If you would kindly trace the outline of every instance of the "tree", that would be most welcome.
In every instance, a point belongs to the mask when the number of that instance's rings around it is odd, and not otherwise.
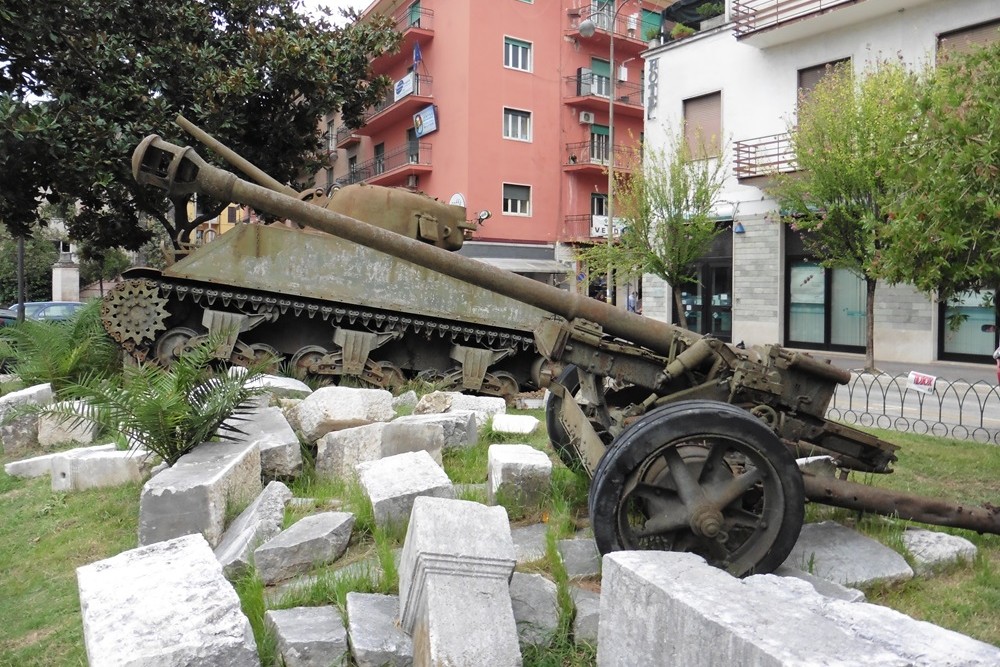
[[[807,248],[824,267],[848,269],[866,283],[866,369],[874,369],[874,307],[877,282],[891,277],[884,256],[890,243],[892,212],[905,185],[903,162],[905,148],[917,125],[916,99],[921,81],[897,61],[880,61],[855,78],[848,66],[833,66],[813,90],[799,99],[797,124],[789,129],[799,172],[776,175],[768,191],[776,199],[784,221],[801,232]]]
[[[893,213],[897,218],[893,227],[891,252],[887,254],[891,278],[912,283],[919,289],[944,301],[963,292],[1000,289],[1000,42],[961,56],[944,56],[918,102],[923,122],[906,158],[907,189]]]
[[[681,326],[687,326],[680,285],[697,280],[696,262],[704,256],[721,230],[716,221],[714,211],[720,202],[720,195],[725,177],[725,162],[715,159],[693,159],[683,133],[672,138],[668,151],[644,147],[644,161],[629,173],[615,173],[615,206],[627,222],[616,243],[591,246],[579,252],[580,259],[586,262],[591,271],[606,272],[612,268],[627,276],[638,276],[644,273],[655,275],[672,286]]]
[[[317,127],[324,114],[339,109],[348,125],[358,126],[366,109],[381,100],[389,89],[388,78],[372,76],[370,62],[385,51],[398,48],[399,37],[387,16],[333,29],[325,18],[314,19],[298,14],[299,0],[179,0],[167,3],[144,0],[40,0],[36,2],[13,1],[0,6],[0,157],[0,218],[10,229],[25,232],[39,219],[33,203],[42,191],[49,201],[73,202],[79,206],[69,228],[71,238],[100,247],[139,248],[151,232],[138,222],[142,214],[154,217],[172,240],[185,239],[200,222],[217,216],[227,202],[199,201],[198,214],[190,218],[183,201],[169,201],[165,193],[136,185],[130,173],[130,154],[141,138],[154,130],[173,142],[191,143],[171,122],[178,112],[189,117],[282,182],[292,182],[300,173],[314,173],[324,152]]]
[[[103,296],[104,280],[112,280],[117,277],[132,264],[128,255],[116,248],[100,248],[90,245],[84,245],[77,249],[80,260],[80,279],[81,287],[99,281],[101,294]]]
[[[43,234],[36,233],[25,240],[25,301],[45,301],[50,299],[52,294],[52,268],[58,257],[58,252],[53,242],[44,238]],[[0,304],[6,305],[18,302],[17,249],[17,240],[4,231],[0,231]]]

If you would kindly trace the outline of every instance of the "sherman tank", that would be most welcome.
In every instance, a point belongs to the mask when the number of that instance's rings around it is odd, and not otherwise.
[[[849,373],[811,356],[770,344],[744,349],[506,272],[242,180],[203,161],[192,149],[174,146],[153,135],[138,145],[132,163],[136,180],[181,195],[203,192],[221,200],[239,202],[319,230],[469,285],[475,298],[500,297],[524,303],[537,316],[532,329],[533,343],[546,360],[566,367],[550,385],[545,417],[552,446],[566,465],[590,476],[589,515],[600,552],[628,549],[686,550],[737,576],[771,571],[783,563],[800,535],[805,500],[935,524],[1000,534],[1000,507],[982,507],[882,490],[838,476],[817,476],[799,469],[796,457],[826,454],[843,473],[888,474],[897,458],[897,446],[878,437],[824,417],[837,385],[849,381]]]
[[[491,293],[404,260],[314,230],[279,224],[241,224],[206,245],[195,248],[162,271],[145,268],[130,269],[105,299],[102,321],[109,334],[137,360],[154,359],[167,366],[210,333],[227,332],[219,356],[239,366],[266,359],[290,368],[292,374],[337,382],[348,376],[365,385],[393,388],[416,376],[442,387],[510,398],[520,390],[545,384],[548,370],[535,350],[532,328],[543,312],[519,301]],[[326,193],[321,190],[298,193],[273,179],[181,116],[178,124],[260,185],[321,208],[358,219],[387,231],[449,252],[461,249],[466,232],[476,228],[476,221],[466,222],[466,210],[405,189],[355,184]]]

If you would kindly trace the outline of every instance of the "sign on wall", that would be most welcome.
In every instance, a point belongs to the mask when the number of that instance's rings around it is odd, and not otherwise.
[[[419,138],[437,130],[436,109],[435,105],[429,105],[414,115],[413,119],[415,135]]]
[[[414,88],[415,72],[411,72],[404,77],[396,82],[394,88],[394,101],[397,102],[401,99],[414,93]]]

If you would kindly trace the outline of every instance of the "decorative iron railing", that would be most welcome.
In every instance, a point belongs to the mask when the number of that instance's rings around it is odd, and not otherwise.
[[[736,177],[741,178],[746,178],[769,175],[775,173],[796,171],[795,155],[789,134],[785,133],[738,141],[734,143],[735,158],[734,162]]]
[[[351,184],[374,179],[385,173],[387,173],[404,166],[417,164],[425,166],[431,165],[431,147],[430,143],[407,142],[371,159],[359,164],[349,172],[346,178],[346,183]]]
[[[839,5],[856,3],[858,0],[733,0],[732,5],[731,17],[734,24],[734,34],[738,37],[828,10]]]
[[[565,77],[565,97],[596,97],[606,101],[610,99],[610,78],[595,74],[591,72],[586,72],[573,76]],[[642,107],[644,103],[644,87],[638,83],[623,81],[617,81],[615,87],[615,99],[617,103]]]

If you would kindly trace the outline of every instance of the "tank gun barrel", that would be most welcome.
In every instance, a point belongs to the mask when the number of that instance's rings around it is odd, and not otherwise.
[[[165,141],[157,135],[149,135],[135,150],[132,161],[133,175],[139,183],[154,185],[176,194],[205,193],[224,201],[232,201],[247,205],[382,252],[539,308],[571,321],[581,318],[601,325],[605,332],[645,347],[664,356],[670,354],[673,342],[680,336],[692,343],[700,337],[681,328],[637,315],[603,302],[541,283],[535,280],[492,267],[482,262],[456,255],[332,211],[311,205],[296,198],[240,179],[234,174],[209,165],[190,147],[181,147]]]

